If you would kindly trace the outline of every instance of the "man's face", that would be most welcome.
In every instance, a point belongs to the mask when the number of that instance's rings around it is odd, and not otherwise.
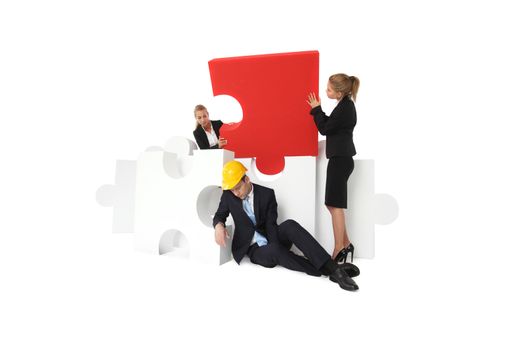
[[[230,190],[235,196],[243,200],[244,200],[250,191],[251,189],[251,184],[248,176],[245,176],[244,179],[239,182],[235,187]]]

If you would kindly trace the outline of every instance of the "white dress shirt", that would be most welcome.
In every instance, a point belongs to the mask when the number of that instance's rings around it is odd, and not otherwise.
[[[216,134],[215,133],[213,126],[211,126],[211,131],[209,132],[204,129],[203,129],[205,132],[209,142],[210,146],[211,147],[212,147],[218,144],[218,139]]]

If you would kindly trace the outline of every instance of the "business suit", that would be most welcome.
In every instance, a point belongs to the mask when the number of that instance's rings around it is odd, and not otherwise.
[[[329,160],[327,168],[327,176],[325,192],[325,205],[337,208],[347,208],[347,182],[354,168],[354,162],[352,157],[356,154],[356,150],[353,140],[353,131],[356,124],[356,112],[354,103],[349,96],[342,98],[334,109],[329,117],[322,111],[321,106],[313,107],[310,113],[314,116],[314,120],[319,131],[322,135],[326,135],[326,156]]]
[[[246,254],[253,263],[267,267],[272,267],[279,265],[292,270],[304,272],[311,275],[318,276],[322,275],[320,268],[332,258],[309,233],[296,222],[292,220],[287,220],[277,226],[277,205],[274,190],[256,184],[252,184],[254,193],[254,212],[256,220],[255,226],[244,210],[242,200],[235,196],[230,190],[223,191],[219,205],[213,220],[214,227],[220,222],[224,224],[230,212],[235,223],[235,228],[232,245],[232,252],[234,259],[238,264]],[[268,240],[268,244],[260,247],[256,243],[250,244],[256,230]],[[293,243],[304,253],[305,257],[299,256],[289,251]]]
[[[314,116],[314,120],[319,131],[322,135],[326,135],[326,157],[330,158],[334,156],[353,156],[357,154],[353,140],[353,131],[357,120],[356,115],[356,111],[354,103],[349,96],[341,99],[328,118],[319,105],[310,111],[310,114]]]
[[[199,125],[193,132],[194,137],[200,149],[218,149],[218,144],[210,148],[210,144],[207,137],[206,133],[203,128]],[[220,120],[214,120],[210,121],[213,129],[218,139],[220,138],[220,129],[223,124],[224,123]]]

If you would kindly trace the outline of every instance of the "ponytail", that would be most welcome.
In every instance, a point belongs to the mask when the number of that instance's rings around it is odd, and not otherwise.
[[[329,81],[333,88],[336,92],[340,92],[344,95],[342,96],[351,98],[355,103],[356,99],[360,84],[360,80],[355,76],[349,76],[343,73],[338,73],[330,76]]]
[[[356,99],[360,84],[360,79],[354,76],[350,76],[349,78],[351,82],[350,95],[350,96],[355,103]]]

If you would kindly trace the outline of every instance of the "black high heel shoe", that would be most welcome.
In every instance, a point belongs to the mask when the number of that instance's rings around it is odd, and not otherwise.
[[[353,263],[354,247],[352,243],[351,243],[345,248],[344,249],[346,252],[346,254],[350,253],[351,255],[351,263]],[[346,263],[346,258],[345,261]]]
[[[334,262],[338,264],[342,263],[346,263],[348,252],[346,248],[344,248],[340,250],[334,259]]]

